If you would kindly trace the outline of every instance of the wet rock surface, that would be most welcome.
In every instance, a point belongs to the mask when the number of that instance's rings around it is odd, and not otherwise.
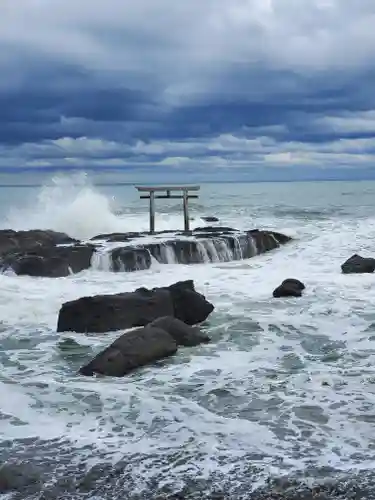
[[[225,226],[206,226],[197,228],[186,234],[180,231],[162,231],[154,234],[154,241],[149,241],[147,232],[138,232],[103,234],[96,236],[89,242],[80,242],[63,233],[45,230],[20,231],[6,230],[0,231],[0,266],[2,270],[11,269],[15,274],[46,277],[63,277],[86,270],[93,265],[93,257],[99,257],[95,260],[100,263],[100,256],[104,257],[105,267],[98,265],[99,269],[116,272],[130,272],[150,268],[153,259],[162,264],[176,263],[183,264],[194,264],[212,262],[225,262],[250,258],[258,254],[273,250],[292,239],[287,236],[276,232],[255,230],[244,232]]]
[[[90,267],[92,257],[95,251],[94,245],[75,244],[71,246],[40,246],[27,251],[8,254],[2,261],[2,265],[3,269],[12,269],[15,274],[44,277],[64,277],[70,274],[78,273]]]
[[[177,345],[173,337],[163,329],[151,324],[145,327],[127,332],[114,341],[111,345],[101,352],[90,362],[80,369],[80,374],[88,376],[99,374],[109,376],[121,377],[131,372],[136,369],[174,354],[177,350]]]
[[[365,258],[357,254],[352,255],[346,262],[342,264],[341,268],[343,273],[346,274],[369,273],[373,273],[375,270],[375,258]]]
[[[168,287],[150,289],[142,288],[131,292],[109,295],[101,295],[89,297],[84,297],[63,304],[60,310],[57,328],[58,332],[67,331],[72,331],[80,333],[101,333],[141,326],[145,326],[158,318],[165,316],[172,316],[189,325],[193,325],[204,321],[215,308],[202,294],[196,292],[193,281],[178,282]]]
[[[273,292],[273,297],[277,298],[286,297],[301,297],[306,285],[297,279],[293,278],[288,278],[281,283]]]
[[[209,336],[198,328],[191,326],[176,318],[169,316],[161,317],[150,323],[150,326],[162,329],[168,333],[173,338],[177,345],[182,346],[190,347],[209,342],[210,340]]]

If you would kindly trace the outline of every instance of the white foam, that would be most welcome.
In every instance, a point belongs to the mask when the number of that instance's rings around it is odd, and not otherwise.
[[[94,186],[87,175],[83,173],[78,173],[70,176],[59,175],[54,177],[32,197],[24,202],[23,206],[11,207],[0,227],[19,230],[34,229],[51,229],[67,233],[72,237],[84,240],[103,233],[149,231],[149,220],[147,203],[142,203],[133,187],[129,186],[124,188],[127,196],[131,194],[136,197],[138,212],[134,213],[129,212],[121,214],[119,208],[123,204],[123,200],[107,196],[101,189]],[[156,218],[157,231],[182,228],[183,224],[182,212],[168,213],[160,206]],[[199,219],[191,222],[192,229],[200,225]],[[139,212],[139,208],[143,208],[144,212]]]

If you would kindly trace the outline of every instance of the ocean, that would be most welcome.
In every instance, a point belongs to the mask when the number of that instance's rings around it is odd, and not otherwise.
[[[190,265],[156,264],[144,271],[112,273],[102,265],[65,278],[37,278],[0,273],[0,491],[6,499],[206,499],[375,498],[375,274],[343,275],[339,266],[354,253],[375,257],[375,181],[355,182],[258,183],[202,184],[199,199],[190,201],[193,228],[204,225],[201,216],[218,216],[221,225],[244,229],[271,229],[293,237],[291,244],[248,260]],[[132,291],[139,287],[165,286],[184,279],[193,279],[196,287],[216,308],[204,326],[213,341],[202,346],[180,349],[175,356],[120,379],[77,376],[78,368],[120,333],[88,335],[55,332],[61,303],[86,295]],[[102,233],[148,230],[148,206],[133,187],[122,182],[121,174],[114,174],[107,182],[105,176],[70,174],[43,178],[6,176],[0,178],[0,229],[53,229],[83,240]],[[183,229],[183,219],[180,200],[157,200],[156,229]],[[288,277],[298,278],[307,285],[302,298],[274,299],[271,291]]]

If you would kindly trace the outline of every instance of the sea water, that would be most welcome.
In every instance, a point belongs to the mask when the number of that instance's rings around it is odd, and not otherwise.
[[[232,499],[250,498],[251,491],[271,477],[283,475],[318,477],[362,470],[370,471],[374,466],[375,425],[375,275],[342,275],[340,265],[354,253],[375,257],[375,182],[320,182],[314,183],[202,184],[199,201],[191,202],[192,227],[204,226],[203,215],[219,216],[221,225],[244,229],[260,228],[280,231],[293,237],[293,242],[272,252],[246,260],[188,265],[154,263],[149,270],[130,273],[111,273],[104,264],[60,280],[0,275],[0,461],[27,468],[24,475],[37,474],[39,486],[26,486],[27,498],[67,498],[155,498],[163,492],[189,491],[193,498],[204,498],[207,492],[224,491]],[[204,293],[216,308],[203,327],[213,339],[209,345],[180,349],[177,355],[124,378],[87,378],[77,375],[78,368],[117,337],[118,333],[87,335],[55,332],[61,303],[87,295],[131,291],[138,287],[164,286],[183,279],[193,279],[198,291]],[[84,241],[100,233],[148,230],[148,208],[133,186],[119,185],[121,174],[109,185],[95,185],[95,176],[80,174],[52,177],[38,187],[38,177],[29,187],[9,186],[9,177],[0,188],[0,227],[18,229],[54,229]],[[183,220],[179,201],[157,201],[156,229],[182,229]],[[272,290],[288,277],[300,278],[307,286],[302,298],[272,299]]]

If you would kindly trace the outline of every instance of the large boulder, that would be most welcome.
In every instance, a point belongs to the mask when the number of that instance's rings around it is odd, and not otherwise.
[[[174,339],[163,329],[149,325],[148,326],[124,333],[108,347],[101,352],[90,362],[79,370],[80,374],[87,376],[98,374],[110,376],[121,377],[131,372],[136,369],[174,354],[177,350],[177,345]]]
[[[88,332],[93,333],[102,333],[146,325],[158,317],[174,315],[174,309],[171,295],[168,290],[158,289],[151,290],[143,289],[139,289],[135,291],[110,295],[101,295],[88,297],[84,297],[63,304],[60,310],[58,320],[57,331],[72,331],[84,333]]]
[[[341,269],[344,274],[357,273],[373,273],[375,270],[375,258],[365,258],[357,254],[352,255],[346,262],[342,264]]]
[[[174,316],[189,325],[194,325],[203,322],[211,313],[214,309],[214,306],[206,300],[205,296],[196,291],[193,280],[187,280],[178,282],[169,286],[168,289],[171,294],[174,311]]]
[[[83,297],[63,304],[60,310],[57,328],[59,332],[65,331],[100,333],[147,325],[156,319],[165,316],[175,317],[187,324],[192,325],[199,323],[205,320],[213,310],[214,306],[195,290],[193,281],[178,282],[168,287],[151,289],[141,288],[131,292],[109,295],[101,295],[89,297]]]
[[[193,347],[200,344],[209,342],[210,340],[209,336],[196,327],[188,325],[176,318],[168,316],[166,317],[161,317],[153,321],[150,326],[162,329],[171,335],[175,341],[177,345]]]
[[[273,292],[273,297],[277,298],[286,297],[302,297],[302,292],[305,288],[305,286],[302,282],[297,279],[292,278],[288,278],[281,283]]]

